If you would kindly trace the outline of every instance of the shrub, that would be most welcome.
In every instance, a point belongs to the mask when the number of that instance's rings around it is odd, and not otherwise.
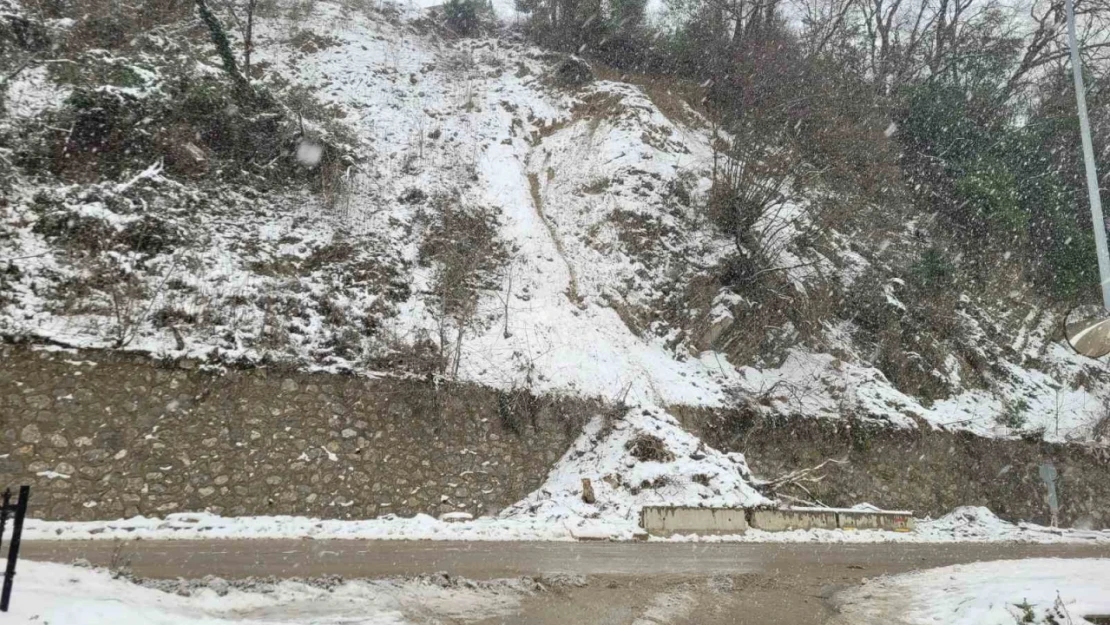
[[[1091,438],[1095,441],[1110,441],[1110,407],[1106,407],[1103,411],[1102,415],[1096,419],[1092,428]]]
[[[922,254],[921,258],[912,265],[909,271],[911,283],[920,294],[926,296],[931,292],[947,289],[954,283],[956,270],[951,261],[941,248],[934,245],[926,249]]]
[[[71,52],[95,49],[119,49],[128,47],[138,36],[161,26],[190,18],[194,9],[194,0],[147,0],[129,5],[115,0],[82,0],[78,2],[43,2],[45,16],[57,18],[75,18],[75,23],[62,44]]]
[[[740,258],[733,264],[733,282],[749,282],[758,271],[764,268],[773,251],[767,247],[775,244],[774,237],[757,230],[757,225],[775,209],[786,201],[785,193],[790,179],[791,157],[786,151],[773,146],[772,140],[750,131],[740,131],[732,142],[721,150],[707,204],[707,215],[720,231],[731,238]],[[768,225],[773,229],[783,224]]]
[[[1026,413],[1030,407],[1025,399],[1019,399],[1015,401],[1009,401],[1004,404],[1003,409],[996,417],[996,422],[1000,425],[1013,429],[1019,429],[1025,426],[1027,419]]]
[[[13,14],[1,14],[0,19],[0,59],[15,59],[18,52],[36,53],[48,50],[52,42],[49,33],[44,26],[22,16]]]
[[[438,329],[439,346],[444,373],[453,358],[452,371],[456,373],[460,362],[464,334],[472,327],[483,322],[477,314],[481,291],[499,288],[495,281],[495,274],[508,256],[504,243],[498,236],[498,224],[494,213],[482,207],[462,207],[455,196],[438,196],[431,202],[431,208],[439,210],[419,250],[420,263],[434,266],[434,273],[429,293]],[[453,337],[454,354],[450,357],[447,352]]]
[[[993,236],[1003,237],[1003,241],[1018,239],[1024,240],[1029,224],[1029,215],[1021,203],[1020,191],[1014,174],[1006,164],[999,159],[987,156],[978,158],[956,177],[954,183],[956,205],[961,212],[967,212],[967,220],[980,223],[983,230]]]
[[[115,58],[84,54],[79,73],[57,77],[77,85],[61,108],[48,113],[50,126],[72,128],[70,133],[51,132],[44,126],[28,131],[35,134],[16,144],[16,161],[27,170],[47,170],[66,180],[80,182],[119,180],[164,159],[167,172],[173,176],[218,176],[222,179],[262,181],[275,187],[306,182],[326,194],[331,184],[354,160],[353,142],[342,127],[326,117],[328,112],[298,93],[298,113],[304,120],[317,122],[306,132],[303,120],[290,116],[265,89],[254,87],[259,97],[245,101],[235,95],[223,76],[200,74],[182,67],[144,66],[139,71],[119,66]],[[311,141],[321,146],[321,160],[310,168],[292,156],[302,141]]]
[[[1076,218],[1059,209],[1051,213],[1044,220],[1041,232],[1034,242],[1043,252],[1039,274],[1039,281],[1054,297],[1074,302],[1079,295],[1093,292],[1099,281],[1093,232],[1089,226],[1077,224]]]
[[[667,447],[664,441],[659,437],[649,434],[640,434],[626,442],[626,450],[635,458],[643,462],[669,462],[674,460],[675,456]]]

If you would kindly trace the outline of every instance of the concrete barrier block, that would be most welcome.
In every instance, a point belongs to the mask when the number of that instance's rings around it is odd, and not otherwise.
[[[694,534],[737,534],[745,532],[748,528],[745,509],[739,508],[716,508],[648,506],[641,509],[640,521],[642,528],[650,534],[664,536],[687,533]]]
[[[893,531],[912,531],[915,527],[915,520],[911,513],[905,512],[889,512],[839,511],[837,515],[840,529],[855,529],[859,530],[870,529]]]
[[[836,511],[811,510],[769,509],[757,509],[752,511],[751,518],[751,525],[758,529],[768,531],[781,531],[818,528],[823,529],[837,529],[838,525]]]

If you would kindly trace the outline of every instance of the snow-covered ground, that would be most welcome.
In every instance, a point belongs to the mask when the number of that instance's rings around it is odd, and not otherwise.
[[[19,564],[18,580],[10,612],[2,616],[5,623],[56,625],[217,625],[231,623],[252,625],[341,623],[351,625],[404,625],[412,623],[461,622],[508,615],[519,605],[521,597],[534,590],[524,581],[487,582],[459,584],[447,579],[353,581],[326,585],[293,581],[242,583],[233,584],[217,578],[194,585],[185,582],[164,584],[167,590],[139,586],[127,580],[114,578],[108,571],[25,560]]]
[[[1110,559],[1029,559],[1017,561],[998,561],[952,566],[875,579],[838,597],[842,612],[833,622],[844,625],[882,624],[887,625],[997,625],[1084,625],[1090,623],[1083,616],[1110,616]]]

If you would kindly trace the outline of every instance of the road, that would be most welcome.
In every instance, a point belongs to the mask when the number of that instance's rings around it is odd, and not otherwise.
[[[354,578],[414,575],[442,571],[476,580],[543,574],[555,571],[592,575],[695,575],[755,574],[772,575],[800,573],[818,578],[846,570],[862,571],[860,577],[976,561],[1036,557],[1110,557],[1110,546],[990,544],[902,544],[638,543],[488,542],[329,540],[256,540],[90,541],[25,541],[21,551],[24,558],[67,563],[81,557],[98,566],[127,561],[135,575],[154,578],[199,577],[211,574],[231,579],[262,575],[281,577],[335,575]]]
[[[296,577],[339,575],[346,578],[404,576],[443,572],[479,580],[567,572],[588,576],[590,584],[527,597],[515,615],[468,622],[478,625],[551,625],[562,623],[581,625],[689,624],[814,625],[825,623],[835,614],[828,600],[836,591],[855,585],[867,577],[976,561],[1041,557],[1110,557],[1110,545],[922,544],[771,544],[480,542],[317,540],[256,540],[156,541],[27,541],[21,554],[28,559],[68,563],[80,558],[102,566],[128,566],[139,577],[162,578],[217,576],[233,579],[255,576]]]

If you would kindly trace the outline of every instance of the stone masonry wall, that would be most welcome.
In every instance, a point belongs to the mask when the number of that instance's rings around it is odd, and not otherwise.
[[[406,515],[460,510],[478,514],[500,510],[537,488],[597,407],[584,401],[543,400],[466,385],[433,385],[427,382],[249,370],[213,374],[200,371],[191,362],[164,366],[138,356],[96,351],[45,351],[0,343],[0,485],[32,484],[31,516],[49,519],[86,520],[204,510],[226,515],[296,514],[335,518],[367,518],[389,513]]]
[[[498,511],[534,490],[600,405],[580,400],[540,398],[465,385],[433,385],[424,381],[278,372],[262,369],[208,373],[184,363],[162,364],[139,356],[99,351],[51,352],[0,343],[0,485],[33,484],[31,515],[38,518],[83,520],[206,510],[226,515],[298,514],[332,518],[366,518],[392,513],[404,515],[462,510],[477,514]],[[809,485],[812,495],[833,506],[866,502],[938,517],[961,505],[986,505],[1005,519],[1050,522],[1041,465],[1056,467],[1061,525],[1110,526],[1110,454],[1104,449],[1030,441],[985,439],[962,433],[881,428],[852,421],[761,418],[743,412],[671,407],[689,430],[720,450],[744,452],[756,475],[772,477],[832,458],[848,458],[849,464],[827,468],[825,481]]]
[[[766,418],[739,411],[712,411],[689,409],[678,411],[686,427],[722,451],[742,451],[755,474],[769,477],[816,465],[828,458],[847,459],[848,464],[824,468],[825,480],[806,485],[812,496],[832,507],[867,502],[889,509],[912,509],[916,515],[938,517],[960,506],[986,506],[1003,519],[1050,524],[1051,514],[1047,501],[1047,487],[1040,474],[1042,465],[1051,464],[1057,472],[1056,486],[1061,526],[1110,527],[1110,449],[1070,444],[1051,444],[1042,440],[988,439],[967,433],[925,429],[903,430],[847,420]],[[786,493],[806,497],[799,489]]]

